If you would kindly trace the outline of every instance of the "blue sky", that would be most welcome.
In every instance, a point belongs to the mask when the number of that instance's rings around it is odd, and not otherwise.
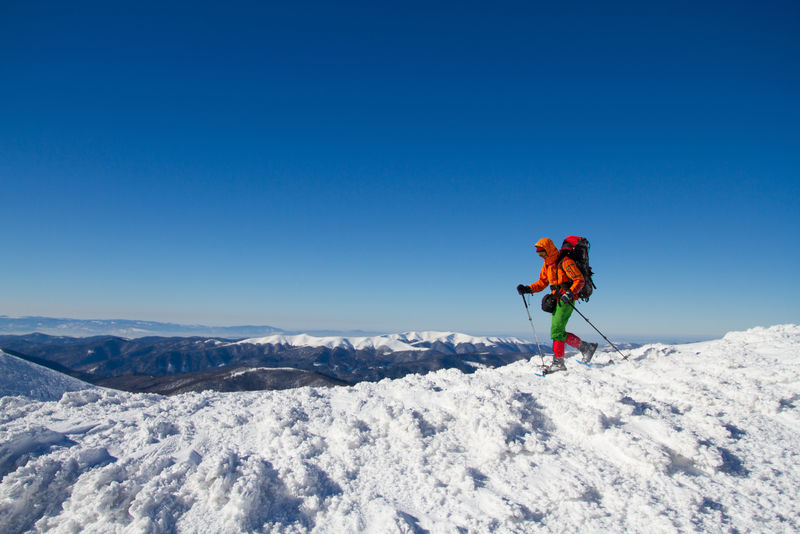
[[[797,36],[800,10],[793,2],[561,3],[299,2],[25,2],[0,4],[0,218],[4,256],[0,266],[0,314],[139,319],[211,324],[268,324],[286,329],[451,330],[473,333],[531,333],[516,284],[536,280],[541,264],[531,245],[541,237],[588,236],[598,290],[582,311],[609,335],[698,338],[754,326],[798,321],[800,134],[800,41]],[[550,319],[533,307],[539,335],[546,337]],[[577,333],[591,332],[577,316],[569,323]]]

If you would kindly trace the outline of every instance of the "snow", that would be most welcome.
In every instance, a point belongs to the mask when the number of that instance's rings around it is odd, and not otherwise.
[[[373,350],[384,352],[426,350],[426,347],[417,347],[414,343],[434,343],[439,342],[453,345],[466,344],[494,346],[500,343],[524,345],[528,343],[517,338],[483,337],[472,336],[465,334],[450,332],[425,331],[427,332],[411,332],[364,337],[342,337],[338,336],[318,337],[305,334],[295,335],[274,335],[258,338],[252,338],[239,341],[240,344],[261,344],[284,345],[299,347],[314,347],[341,348],[363,350]]]
[[[433,331],[415,332],[413,331],[400,334],[394,334],[387,337],[410,343],[419,342],[425,342],[432,343],[439,342],[456,345],[458,344],[489,345],[494,345],[499,343],[512,344],[530,344],[518,338],[508,337],[504,338],[500,337],[478,337],[460,333]]]
[[[14,388],[6,372],[0,382],[0,518],[1,532],[312,532],[316,533],[463,532],[797,532],[800,528],[797,502],[800,497],[800,326],[782,325],[732,333],[719,340],[683,345],[654,344],[632,349],[628,362],[612,351],[598,351],[591,369],[568,360],[568,372],[542,378],[534,376],[539,358],[465,375],[453,370],[345,387],[245,393],[193,393],[168,397],[95,389],[73,390],[27,374],[30,386]]]
[[[303,334],[298,335],[274,335],[258,338],[247,339],[237,342],[241,344],[261,344],[284,345],[299,347],[318,347],[354,349],[362,350],[373,349],[388,352],[422,350],[401,341],[387,336],[355,337],[346,338],[337,336],[319,337]]]
[[[267,371],[271,372],[276,371],[291,371],[299,373],[309,372],[307,371],[291,367],[251,367],[253,368],[240,369],[229,374],[229,378],[233,378],[241,376],[252,373]]]
[[[69,376],[9,355],[0,350],[0,396],[13,395],[23,395],[36,400],[46,401],[59,399],[65,392],[92,388],[95,387]]]

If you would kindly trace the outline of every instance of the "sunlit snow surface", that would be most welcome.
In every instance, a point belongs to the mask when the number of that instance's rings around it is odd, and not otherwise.
[[[0,350],[0,403],[5,396],[21,395],[31,399],[44,401],[59,400],[64,392],[94,388],[91,385],[71,377],[8,355]],[[0,441],[4,437],[0,435]]]
[[[169,398],[92,389],[65,392],[58,401],[42,402],[21,396],[4,373],[0,380],[0,493],[0,532],[36,532],[371,532],[800,532],[800,326],[786,325],[728,334],[720,340],[685,345],[648,345],[634,350],[626,363],[613,352],[599,352],[591,369],[568,359],[569,372],[542,378],[535,376],[540,358],[466,375],[454,370],[348,387],[248,393],[190,393]],[[30,381],[47,389],[36,373],[43,370],[31,366]],[[42,398],[59,392],[55,390],[32,394]]]

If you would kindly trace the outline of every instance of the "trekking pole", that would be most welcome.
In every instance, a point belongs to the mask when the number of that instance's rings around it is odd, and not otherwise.
[[[524,294],[521,294],[530,323],[531,324],[540,357],[542,361],[542,366],[545,366],[544,360],[542,352],[535,329],[529,309],[527,301]]]
[[[570,306],[572,306],[573,310],[577,312],[586,322],[600,334],[603,338],[607,342],[621,355],[624,360],[627,360],[629,356],[624,354],[601,332],[576,308],[572,302],[569,302]]]

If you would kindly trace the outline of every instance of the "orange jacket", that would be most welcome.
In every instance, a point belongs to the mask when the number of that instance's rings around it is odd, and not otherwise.
[[[561,262],[560,252],[551,239],[547,238],[542,238],[534,245],[545,249],[547,253],[544,259],[544,264],[541,270],[539,280],[529,286],[534,293],[544,290],[548,285],[572,283],[570,288],[576,299],[585,283],[584,278],[574,261],[570,257],[565,257]],[[555,289],[551,292],[556,293]]]

